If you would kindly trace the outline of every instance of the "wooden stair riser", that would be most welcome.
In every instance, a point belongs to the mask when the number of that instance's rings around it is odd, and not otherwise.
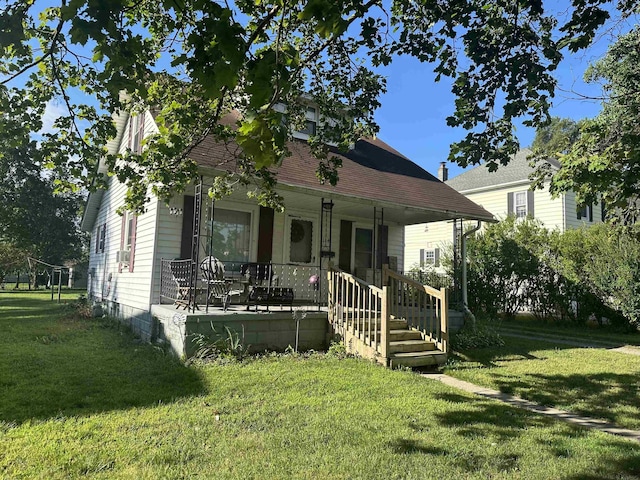
[[[436,366],[444,365],[446,361],[446,354],[438,351],[429,351],[431,352],[411,353],[397,353],[392,355],[389,359],[389,363],[392,368],[405,367],[413,367]]]
[[[432,351],[437,350],[433,342],[428,342],[420,340],[411,340],[407,341],[389,342],[389,354],[398,353],[411,353],[428,351]]]

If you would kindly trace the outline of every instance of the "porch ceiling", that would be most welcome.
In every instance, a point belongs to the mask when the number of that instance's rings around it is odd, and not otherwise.
[[[307,210],[320,212],[321,204],[321,198],[330,199],[334,202],[333,214],[348,217],[354,217],[373,218],[375,207],[384,209],[384,221],[396,223],[400,225],[407,225],[450,220],[456,218],[472,218],[453,211],[438,211],[415,207],[395,204],[388,202],[375,201],[338,194],[330,194],[325,191],[319,191],[311,189],[280,185],[279,192],[283,197],[286,209]],[[493,221],[489,217],[480,220]]]

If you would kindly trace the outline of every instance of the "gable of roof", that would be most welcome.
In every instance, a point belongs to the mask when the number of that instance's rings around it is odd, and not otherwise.
[[[512,158],[507,166],[500,165],[496,171],[490,172],[486,164],[481,164],[464,172],[456,177],[450,179],[445,183],[460,192],[493,186],[498,187],[501,185],[519,182],[529,181],[529,176],[534,170],[527,158],[533,153],[529,148],[525,148],[518,151]],[[547,159],[553,168],[559,168],[560,165],[558,161],[553,159]]]

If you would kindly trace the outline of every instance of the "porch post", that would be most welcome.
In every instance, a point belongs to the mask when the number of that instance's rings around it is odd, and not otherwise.
[[[381,355],[384,360],[385,367],[389,365],[389,356],[388,352],[389,342],[389,315],[390,311],[389,306],[389,286],[383,286],[381,312],[381,336],[380,341]]]

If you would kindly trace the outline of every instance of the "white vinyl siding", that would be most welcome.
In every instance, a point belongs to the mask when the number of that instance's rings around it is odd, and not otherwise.
[[[115,212],[123,205],[126,187],[114,177],[110,177],[108,188],[104,193],[95,225],[106,224],[104,246],[104,252],[95,253],[95,246],[92,246],[89,262],[89,271],[95,273],[90,280],[89,291],[98,299],[109,300],[127,307],[143,310],[149,310],[152,299],[152,287],[151,282],[154,267],[153,262],[155,251],[156,221],[158,202],[153,196],[146,206],[146,212],[137,217],[135,257],[135,267],[133,272],[129,272],[126,268],[120,273],[117,254],[121,247],[123,231],[122,216]],[[128,121],[120,145],[120,153],[124,152],[129,147]],[[155,126],[148,112],[145,116],[145,134],[155,131]]]

